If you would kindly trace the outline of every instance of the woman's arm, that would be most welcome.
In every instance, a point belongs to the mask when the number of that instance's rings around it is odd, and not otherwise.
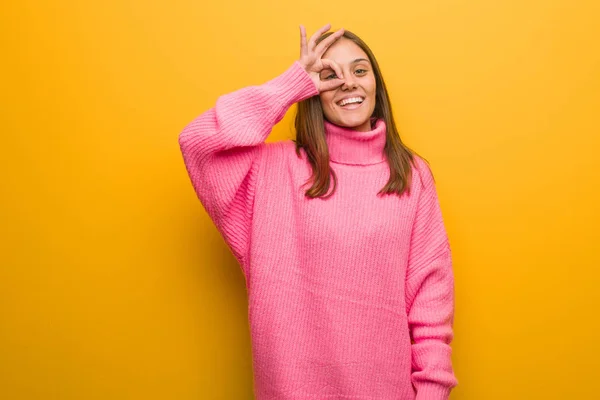
[[[432,174],[427,164],[417,156],[418,171],[413,170],[415,186],[411,190],[419,190],[416,216],[412,233],[406,284],[406,300],[409,326],[413,342],[412,347],[412,381],[417,390],[417,400],[438,400],[447,399],[452,388],[459,384],[452,369],[450,344],[453,338],[454,298],[454,284],[451,253]]]
[[[296,61],[281,75],[259,86],[251,86],[219,97],[215,106],[190,122],[179,135],[179,143],[189,177],[199,199],[238,260],[246,275],[245,262],[248,250],[256,178],[260,168],[269,167],[260,165],[261,152],[265,147],[265,141],[274,126],[282,119],[289,107],[295,103],[315,95],[324,90],[329,90],[341,85],[344,81],[337,79],[320,82],[319,73],[325,67],[333,68],[341,76],[341,70],[335,63],[321,58],[327,48],[343,34],[342,28],[317,45],[315,40],[330,28],[328,24],[315,33],[307,43],[304,27],[300,26],[300,59]]]
[[[263,85],[247,87],[219,97],[214,107],[199,116],[186,126],[179,136],[179,144],[187,171],[197,196],[236,257],[242,265],[248,249],[248,240],[256,178],[260,167],[260,153],[271,130],[283,117],[291,105],[318,93],[314,83],[301,65],[296,61],[284,73]]]

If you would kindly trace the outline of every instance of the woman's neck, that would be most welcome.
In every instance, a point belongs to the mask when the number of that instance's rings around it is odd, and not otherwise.
[[[331,162],[353,165],[368,165],[380,163],[386,159],[384,152],[384,148],[386,143],[386,123],[381,119],[373,119],[366,121],[367,125],[359,127],[364,130],[344,127],[330,123],[329,121],[325,120],[325,133]]]

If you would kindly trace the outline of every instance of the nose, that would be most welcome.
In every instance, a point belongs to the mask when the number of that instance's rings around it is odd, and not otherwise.
[[[357,83],[353,74],[348,73],[344,73],[344,82],[342,85],[342,90],[349,90],[356,89],[357,87]]]

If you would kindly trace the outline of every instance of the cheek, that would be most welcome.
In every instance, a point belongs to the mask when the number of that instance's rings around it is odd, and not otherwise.
[[[375,106],[376,96],[376,84],[374,80],[369,88],[369,95],[371,98],[373,103],[373,107]]]
[[[332,106],[331,102],[332,104],[333,95],[330,94],[325,92],[320,95],[321,104],[323,108],[324,109],[333,107]]]
[[[370,95],[374,98],[376,94],[376,81],[373,79],[370,83],[369,85],[369,89]]]

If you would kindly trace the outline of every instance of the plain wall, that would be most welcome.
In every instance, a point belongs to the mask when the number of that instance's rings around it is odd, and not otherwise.
[[[453,362],[459,385],[450,396],[455,400],[582,399],[597,398],[600,354],[598,340],[599,279],[600,125],[600,8],[598,1],[541,0],[479,1],[236,1],[119,1],[89,2],[64,0],[51,2],[7,2],[0,7],[2,120],[0,229],[0,399],[252,399],[251,343],[248,328],[245,283],[237,263],[196,198],[184,168],[176,137],[186,124],[213,105],[219,95],[275,77],[289,67],[299,54],[299,24],[305,24],[310,35],[327,22],[359,34],[376,53],[389,89],[398,126],[406,143],[431,162],[453,251],[456,286],[456,308]],[[293,138],[293,109],[271,134],[269,141]]]

